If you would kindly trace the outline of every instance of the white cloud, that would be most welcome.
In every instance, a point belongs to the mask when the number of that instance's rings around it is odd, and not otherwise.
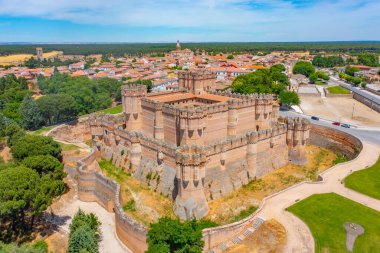
[[[214,37],[209,39],[204,35],[203,40],[214,41],[220,39],[229,41],[244,40],[279,41],[284,40],[330,40],[334,38],[343,40],[362,39],[380,39],[380,34],[376,31],[380,24],[380,1],[372,0],[353,1],[355,0],[321,1],[303,6],[294,2],[282,0],[257,0],[253,1],[245,0],[107,0],[0,0],[0,16],[31,17],[36,17],[55,20],[65,20],[81,24],[114,25],[133,27],[147,27],[184,28],[184,34],[187,28],[194,28],[189,34],[194,33],[194,29],[212,29],[219,32],[209,33]]]

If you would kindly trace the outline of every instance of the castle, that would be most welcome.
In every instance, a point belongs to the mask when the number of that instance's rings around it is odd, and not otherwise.
[[[93,142],[97,155],[107,159],[112,159],[113,163],[131,173],[137,179],[174,200],[174,211],[181,219],[202,218],[208,213],[208,201],[218,198],[239,188],[243,185],[289,163],[302,164],[306,163],[306,143],[309,137],[310,124],[306,119],[279,119],[279,105],[272,95],[263,94],[241,95],[228,92],[213,91],[215,76],[208,71],[180,71],[178,90],[147,94],[146,86],[140,85],[122,86],[123,115],[98,115],[90,118],[90,125]]]

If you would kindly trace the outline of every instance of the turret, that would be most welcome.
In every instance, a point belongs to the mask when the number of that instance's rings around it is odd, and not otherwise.
[[[205,121],[207,116],[207,112],[206,108],[202,107],[193,107],[192,106],[185,108],[179,108],[179,115],[180,123],[179,125],[181,133],[180,145],[192,145],[194,144],[199,145],[203,145],[204,135]]]
[[[142,126],[141,105],[141,98],[146,96],[147,90],[145,85],[138,85],[135,84],[131,85],[126,85],[122,87],[122,102],[123,110],[126,120],[126,130],[140,130]]]
[[[302,165],[307,163],[306,146],[307,141],[309,137],[310,126],[310,122],[308,120],[299,118],[286,118],[285,122],[287,126],[287,134],[286,139],[288,147],[289,157],[289,161],[295,164]]]
[[[207,91],[213,86],[213,82],[215,81],[215,75],[211,72],[202,70],[202,71],[196,70],[198,71],[179,71],[178,74],[178,84],[179,88],[183,88],[192,93],[196,95],[200,95],[205,93]]]
[[[209,209],[204,191],[205,177],[205,166],[207,158],[205,151],[195,145],[191,147],[186,145],[177,149],[176,158],[177,171],[176,174],[176,181],[177,195],[175,199],[174,212],[180,219],[185,220],[193,218],[200,219],[207,215]]]

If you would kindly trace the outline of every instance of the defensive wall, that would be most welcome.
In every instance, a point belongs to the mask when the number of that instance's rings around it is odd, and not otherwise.
[[[92,201],[96,202],[110,212],[114,211],[115,215],[116,233],[121,242],[134,252],[141,253],[147,249],[146,238],[147,228],[139,224],[132,218],[125,214],[121,206],[119,193],[121,188],[116,182],[108,178],[101,173],[97,171],[96,153],[93,151],[87,156],[79,161],[74,176],[78,184],[78,196],[81,201]],[[362,143],[355,137],[336,129],[312,124],[311,127],[309,143],[334,150],[347,156],[350,160],[355,158],[360,152],[362,148]],[[215,253],[221,250],[227,241],[240,240],[247,231],[251,231],[259,219],[258,214],[265,203],[265,199],[257,211],[248,217],[237,222],[217,227],[205,229],[203,231],[203,239],[205,243],[204,252],[211,252],[211,250],[216,249]]]
[[[373,110],[374,110],[380,113],[380,104],[374,101],[364,97],[357,93],[355,93],[353,97],[353,98],[369,107]]]

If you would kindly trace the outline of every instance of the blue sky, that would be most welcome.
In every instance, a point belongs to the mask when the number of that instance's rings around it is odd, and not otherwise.
[[[322,0],[313,1],[299,0],[295,1],[285,0],[124,0],[0,0],[0,42],[171,42],[177,40],[193,42],[234,41],[332,41],[359,40],[380,40],[380,0],[336,0],[332,1]]]

